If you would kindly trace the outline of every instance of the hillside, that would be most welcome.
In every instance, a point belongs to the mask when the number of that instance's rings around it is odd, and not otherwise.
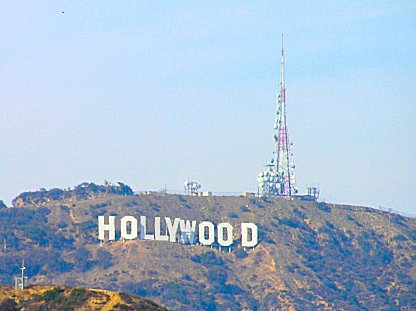
[[[127,292],[156,301],[170,309],[181,310],[264,310],[277,309],[288,310],[339,309],[356,310],[375,309],[379,310],[412,309],[416,306],[416,220],[370,208],[293,200],[234,197],[200,197],[155,194],[143,195],[102,194],[78,199],[47,200],[37,205],[29,200],[18,208],[0,209],[0,241],[6,241],[0,252],[0,284],[11,284],[13,275],[18,273],[19,258],[24,257],[31,284],[51,284],[100,288]],[[259,228],[259,244],[253,249],[239,248],[237,235],[231,252],[203,246],[144,240],[106,242],[101,247],[97,238],[97,219],[98,215],[179,217],[191,220],[209,220],[215,223],[230,222],[237,228],[241,222],[255,222]]]
[[[110,311],[114,310],[123,311],[132,310],[151,311],[162,311],[166,309],[148,300],[139,298],[135,296],[123,293],[118,293],[105,290],[78,288],[43,286],[33,286],[24,290],[16,290],[12,287],[8,286],[0,286],[0,310],[4,311],[25,310],[29,311],[42,310],[59,310],[63,311],[68,310],[95,310]]]

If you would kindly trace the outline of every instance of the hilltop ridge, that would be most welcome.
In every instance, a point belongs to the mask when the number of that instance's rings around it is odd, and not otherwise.
[[[73,198],[43,202],[39,204],[26,203],[20,208],[0,209],[0,239],[7,242],[6,252],[0,251],[0,282],[10,285],[13,274],[19,270],[15,258],[24,257],[31,284],[51,284],[100,288],[128,292],[154,300],[172,309],[203,310],[232,310],[236,309],[265,310],[276,308],[284,310],[327,309],[333,310],[392,309],[410,309],[416,305],[416,219],[405,217],[366,207],[330,204],[273,198],[219,197],[201,197],[155,194],[139,195],[102,194],[81,199]],[[144,240],[123,241],[116,235],[117,241],[104,243],[101,247],[97,237],[97,219],[98,215],[165,217],[179,217],[183,219],[209,220],[215,223],[228,222],[236,226],[245,221],[257,223],[259,230],[259,244],[253,249],[244,249],[235,244],[230,252],[203,246]]]

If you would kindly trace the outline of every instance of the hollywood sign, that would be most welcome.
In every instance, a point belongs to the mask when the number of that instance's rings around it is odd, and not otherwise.
[[[225,222],[215,225],[209,221],[202,221],[197,225],[197,221],[193,221],[176,218],[172,221],[171,217],[164,217],[164,224],[166,229],[164,233],[161,232],[161,217],[153,217],[154,229],[152,233],[147,231],[147,227],[148,218],[145,216],[140,216],[139,220],[133,216],[125,216],[120,219],[120,235],[123,240],[133,240],[137,238],[144,240],[151,240],[171,242],[173,243],[180,242],[187,244],[192,244],[199,243],[206,246],[210,246],[216,242],[221,246],[228,247],[232,245],[234,241],[234,227],[229,223]],[[98,232],[99,240],[104,241],[107,232],[109,240],[115,240],[116,232],[116,216],[98,216]],[[255,247],[258,243],[258,227],[253,223],[241,223],[240,227],[241,233],[241,247]]]

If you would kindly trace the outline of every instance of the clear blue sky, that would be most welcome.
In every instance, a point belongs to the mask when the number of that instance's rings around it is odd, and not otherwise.
[[[255,2],[137,1],[70,1],[2,1],[0,13],[0,109],[0,198],[8,202],[20,192],[42,188],[73,186],[84,181],[124,181],[137,190],[160,189],[166,184],[169,189],[181,189],[186,178],[193,175],[203,186],[203,190],[222,191],[255,191],[257,174],[272,155],[273,147],[272,131],[279,74],[280,35],[285,34],[286,76],[289,132],[292,141],[299,189],[304,192],[308,184],[319,183],[322,199],[376,207],[380,205],[416,214],[416,1],[328,1],[324,2],[260,1]]]

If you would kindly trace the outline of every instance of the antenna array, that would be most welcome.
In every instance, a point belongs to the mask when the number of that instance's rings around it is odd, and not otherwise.
[[[277,98],[277,103],[276,116],[274,126],[274,132],[275,150],[273,153],[273,157],[265,166],[263,171],[259,173],[257,180],[259,187],[259,195],[263,197],[266,196],[280,196],[292,198],[298,191],[295,185],[296,181],[295,176],[295,166],[291,158],[293,155],[289,149],[293,145],[289,140],[287,124],[285,87],[284,72],[284,59],[283,36],[282,34],[282,49],[280,69],[280,89]]]

